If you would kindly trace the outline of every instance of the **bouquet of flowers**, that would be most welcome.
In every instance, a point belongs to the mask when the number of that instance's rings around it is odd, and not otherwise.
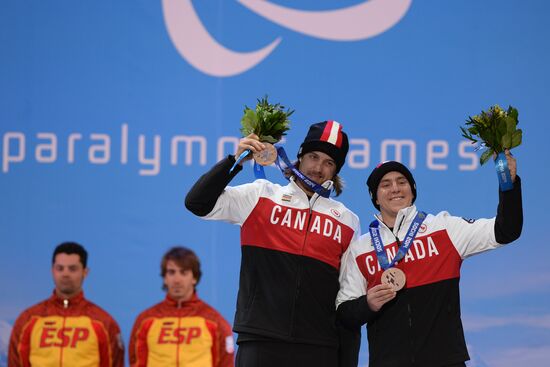
[[[481,155],[480,160],[481,165],[488,161],[491,156],[497,155],[507,149],[511,149],[520,145],[522,141],[522,129],[517,129],[518,119],[518,110],[510,105],[506,111],[497,105],[493,105],[488,111],[482,111],[480,114],[467,118],[465,127],[460,127],[462,132],[462,136],[470,140],[474,144],[481,142],[477,149],[486,148],[486,151]]]
[[[274,104],[269,104],[267,96],[257,100],[257,104],[254,111],[245,105],[244,114],[240,122],[242,126],[240,130],[244,137],[252,133],[256,134],[262,142],[277,143],[286,133],[290,128],[290,122],[289,117],[295,111],[288,109],[285,111],[285,107],[278,103]]]
[[[241,132],[245,137],[253,133],[257,135],[259,139],[266,147],[263,151],[253,153],[255,162],[262,166],[266,166],[275,162],[277,158],[277,150],[272,144],[279,142],[290,128],[290,122],[289,118],[294,112],[294,110],[287,109],[279,103],[274,104],[269,104],[267,96],[257,100],[257,104],[254,110],[245,105],[244,114],[241,120]],[[247,150],[237,157],[236,161],[230,172],[246,157],[250,154],[251,150]],[[263,171],[255,166],[255,171],[263,177]]]

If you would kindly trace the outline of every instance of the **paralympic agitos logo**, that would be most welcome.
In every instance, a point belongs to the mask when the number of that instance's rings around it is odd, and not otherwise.
[[[373,37],[384,32],[399,22],[409,9],[412,0],[369,0],[349,7],[324,11],[308,11],[293,9],[274,4],[266,0],[236,0],[240,4],[271,22],[305,35],[329,41],[356,41]],[[249,52],[236,52],[225,47],[215,40],[204,26],[196,13],[191,0],[163,0],[163,11],[167,29],[173,43],[183,58],[194,67],[204,73],[212,76],[223,77],[238,75],[252,68],[264,60],[282,42],[282,38],[278,37],[263,48]]]

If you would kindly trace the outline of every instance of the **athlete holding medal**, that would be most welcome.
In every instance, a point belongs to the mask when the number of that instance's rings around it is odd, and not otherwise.
[[[236,153],[220,161],[196,182],[186,197],[186,208],[205,219],[226,221],[241,226],[241,266],[239,291],[233,330],[238,333],[236,367],[301,367],[305,366],[328,367],[357,366],[359,328],[348,330],[338,328],[334,303],[339,289],[339,270],[343,253],[360,233],[358,217],[341,203],[328,196],[333,191],[340,192],[338,173],[344,164],[349,147],[348,137],[337,121],[325,121],[311,125],[297,155],[298,161],[291,164],[281,146],[277,148],[276,162],[289,180],[288,184],[280,185],[257,176],[260,171],[255,168],[256,181],[243,185],[229,186],[230,181],[243,169],[242,163],[249,158],[274,155],[265,139],[266,131],[243,122],[243,137],[239,142]],[[251,116],[247,121],[269,121],[268,116],[256,113],[257,118]],[[259,106],[261,111],[278,112],[278,108],[267,105]],[[261,153],[269,148],[271,153]]]
[[[341,288],[337,298],[337,314],[341,322],[350,327],[367,324],[369,348],[369,367],[461,367],[469,359],[460,316],[459,285],[461,263],[465,258],[500,247],[519,238],[523,222],[521,190],[521,179],[517,176],[516,160],[510,155],[509,146],[504,145],[503,152],[497,151],[483,139],[491,154],[485,152],[483,158],[500,155],[506,162],[496,164],[500,184],[497,214],[495,218],[474,220],[451,216],[447,211],[432,215],[418,210],[414,204],[417,194],[415,181],[409,169],[399,162],[391,161],[380,164],[370,174],[367,183],[373,204],[380,212],[369,226],[369,232],[353,242],[342,260],[340,279]],[[507,126],[485,124],[482,129],[514,134],[518,114],[515,110],[515,125],[508,120]],[[509,174],[508,187],[503,186],[501,178]],[[484,137],[489,136],[480,128],[475,133],[482,133]],[[507,166],[508,172],[499,172],[503,165]],[[515,146],[519,145],[516,132]]]

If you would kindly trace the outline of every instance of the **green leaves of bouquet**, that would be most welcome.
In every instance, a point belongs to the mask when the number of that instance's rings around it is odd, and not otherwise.
[[[240,130],[244,137],[252,133],[256,134],[262,142],[276,143],[283,137],[290,128],[290,122],[289,118],[295,110],[287,109],[285,112],[285,107],[278,103],[274,104],[270,104],[266,96],[258,101],[255,111],[245,106],[244,114],[241,120],[242,127]]]
[[[475,144],[480,142],[480,147],[484,146],[488,149],[481,155],[480,160],[481,165],[488,161],[490,157],[504,151],[504,149],[510,149],[520,145],[522,141],[522,130],[516,128],[518,121],[518,110],[510,105],[506,111],[497,105],[493,105],[488,111],[483,111],[479,114],[466,120],[466,127],[460,127],[462,132],[462,136],[471,141]]]

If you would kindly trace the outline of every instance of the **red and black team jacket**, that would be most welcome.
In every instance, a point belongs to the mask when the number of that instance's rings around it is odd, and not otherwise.
[[[220,162],[198,180],[186,197],[186,207],[194,213],[207,219],[227,221],[241,226],[241,250],[242,254],[240,280],[234,329],[239,335],[238,342],[253,340],[277,340],[295,343],[304,343],[334,347],[338,347],[338,335],[335,325],[335,301],[339,286],[338,278],[341,258],[351,242],[360,234],[358,217],[338,201],[314,195],[311,199],[292,181],[286,187],[261,179],[249,184],[232,187],[226,187],[238,170],[228,174],[235,159],[231,156]]]
[[[129,345],[130,365],[136,367],[234,367],[234,350],[233,335],[229,323],[213,308],[201,300],[194,294],[191,300],[179,303],[167,296],[164,301],[146,310],[139,315],[134,324]]]
[[[8,367],[25,367],[29,366],[52,367],[122,367],[124,362],[124,353],[120,330],[117,324],[109,314],[99,307],[85,299],[82,292],[69,299],[62,299],[54,293],[50,298],[26,310],[18,317],[13,328],[10,340],[8,363]]]
[[[459,285],[461,263],[465,258],[500,247],[519,238],[523,224],[521,189],[521,179],[517,177],[513,190],[500,193],[496,218],[471,220],[453,216],[446,212],[426,217],[405,257],[395,266],[404,272],[407,278],[405,288],[397,292],[396,298],[384,305],[379,312],[370,311],[366,299],[367,289],[381,283],[382,271],[372,244],[370,233],[364,235],[350,246],[349,250],[344,256],[341,275],[341,289],[337,297],[339,319],[347,325],[361,325],[367,323],[370,367],[407,367],[412,366],[441,367],[469,360],[460,314]],[[380,219],[380,233],[389,261],[394,258],[400,242],[404,240],[410,225],[417,213],[416,207],[412,206],[399,211],[394,229],[387,228]]]

